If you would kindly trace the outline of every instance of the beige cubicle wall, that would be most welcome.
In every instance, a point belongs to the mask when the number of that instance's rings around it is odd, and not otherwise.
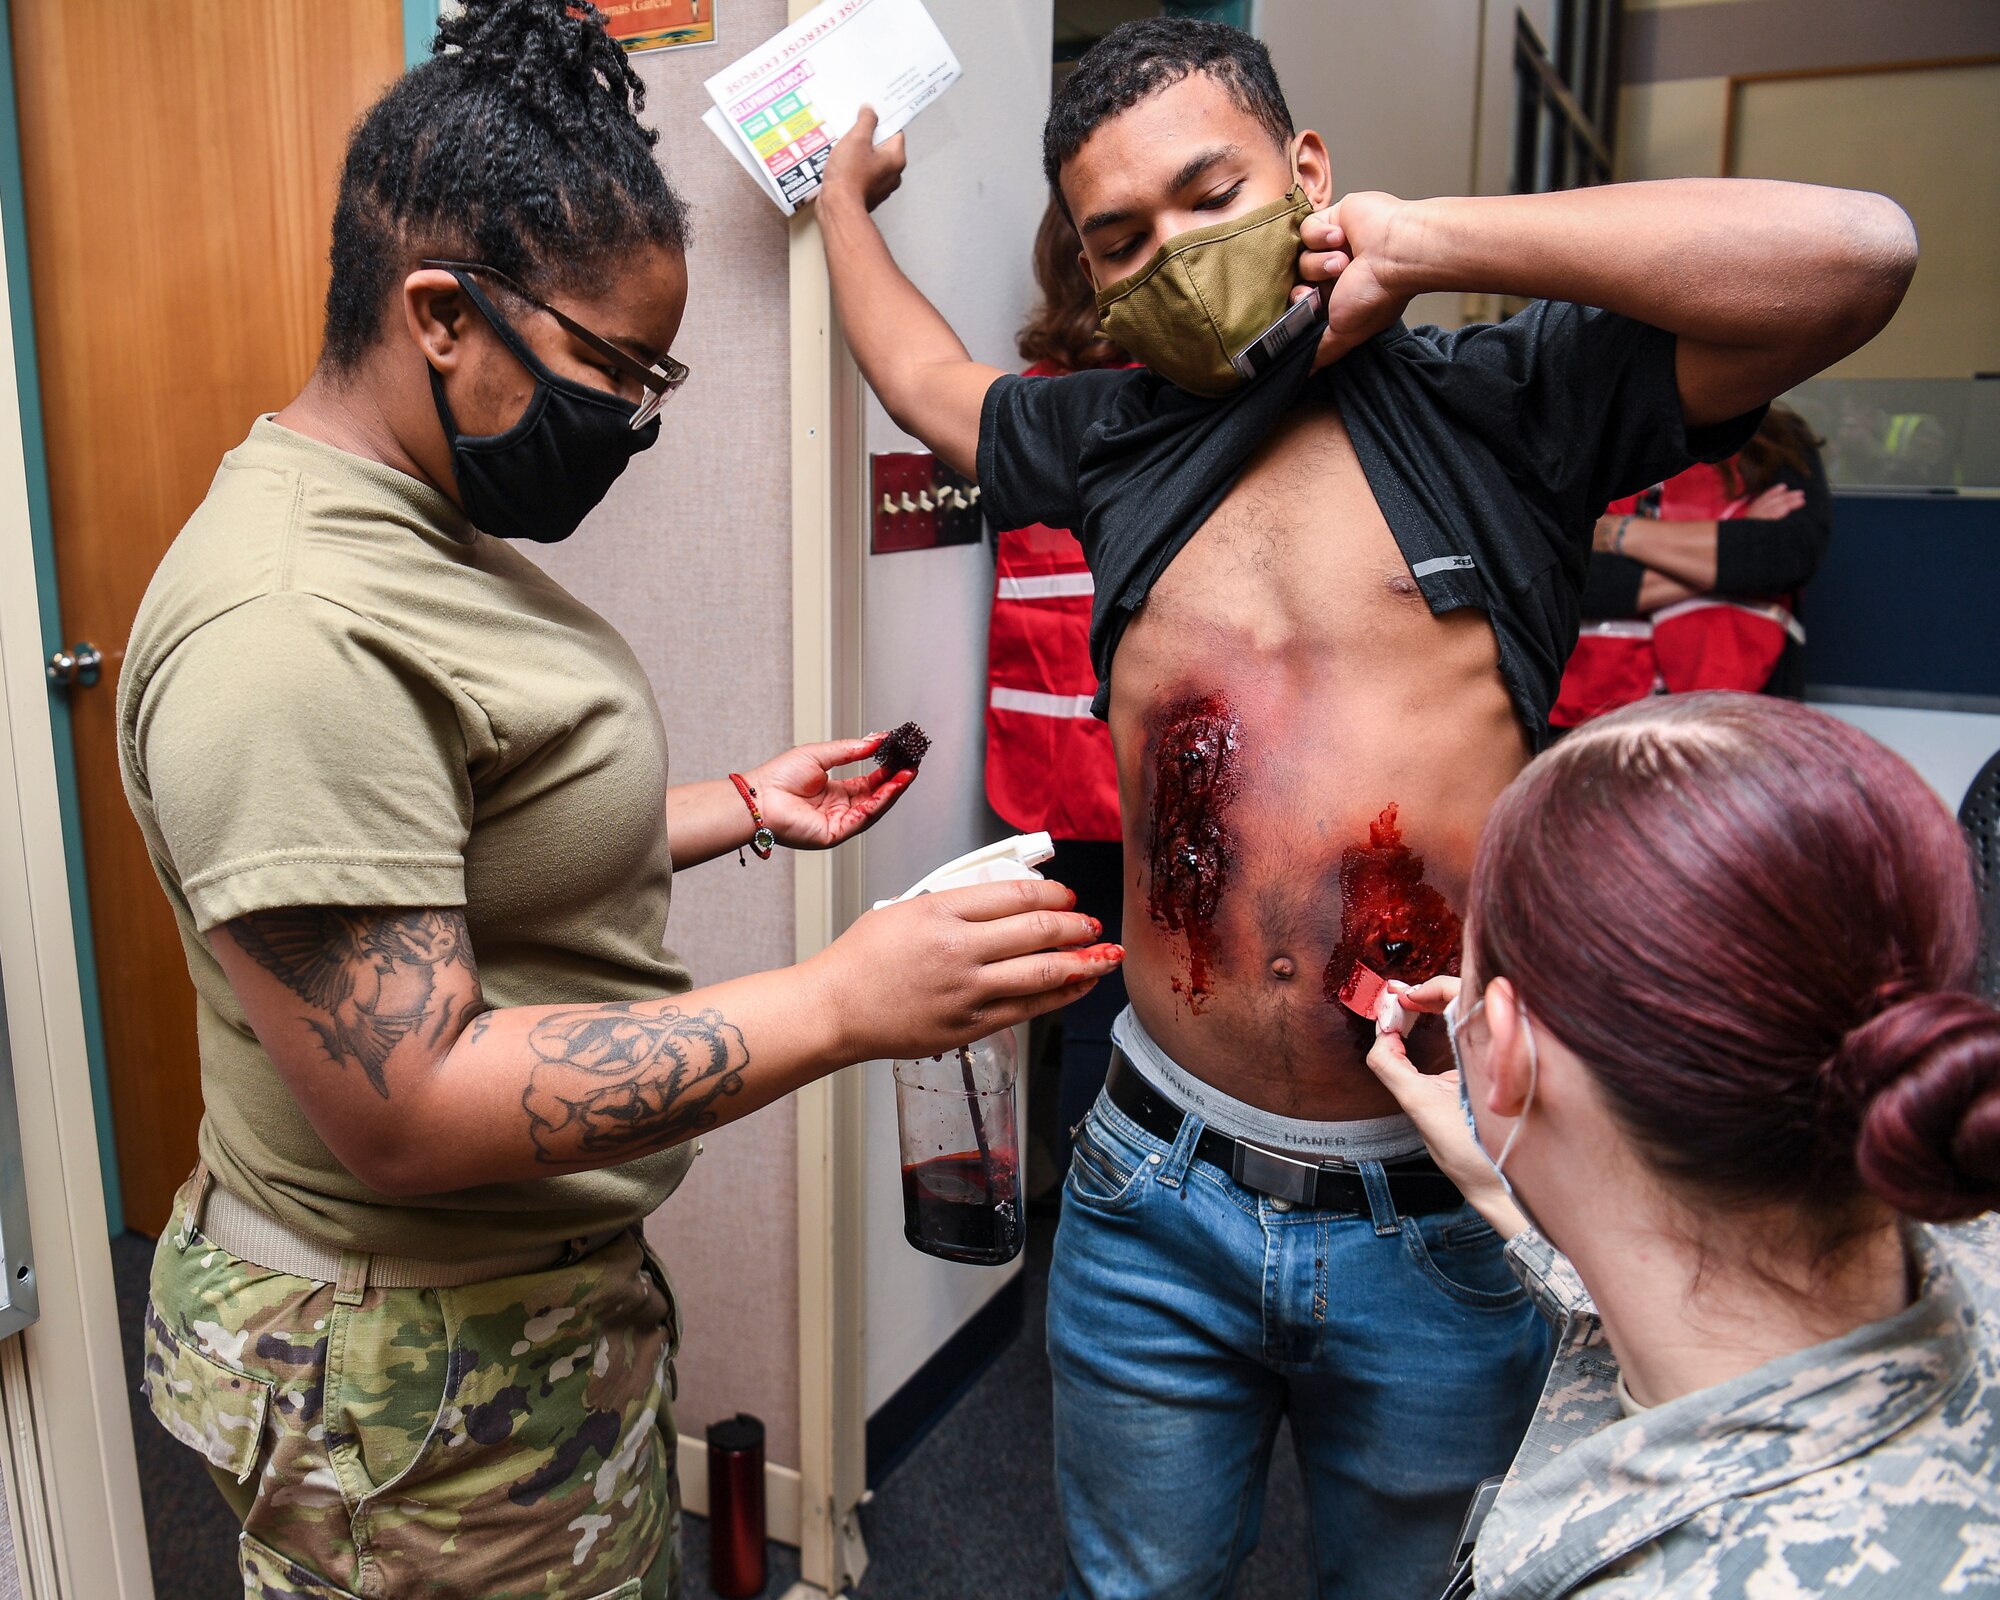
[[[660,443],[637,458],[605,503],[567,543],[533,552],[551,573],[607,616],[632,644],[654,685],[670,741],[673,782],[724,775],[787,748],[793,741],[790,281],[787,225],[700,122],[703,78],[787,22],[786,0],[732,0],[717,47],[641,54],[632,58],[648,89],[645,120],[662,131],[657,157],[694,209],[688,309],[674,352],[691,367],[691,379],[665,410]],[[684,1467],[697,1467],[705,1424],[744,1409],[765,1420],[768,1461],[794,1473],[801,1463],[796,1104],[788,1099],[707,1136],[685,1184],[647,1225],[674,1277],[685,1329],[676,1408]],[[767,862],[730,856],[676,876],[668,935],[700,984],[788,964],[795,958],[794,861],[782,850]],[[772,1507],[774,1528],[797,1540],[797,1492]],[[702,1509],[698,1469],[689,1499]]]
[[[807,7],[804,0],[742,0],[723,11],[717,48],[636,56],[665,168],[695,206],[689,309],[676,350],[694,375],[667,411],[660,445],[640,458],[574,539],[537,557],[620,628],[644,662],[663,706],[676,781],[738,769],[795,741],[918,717],[940,740],[923,782],[887,825],[833,858],[724,859],[677,877],[669,937],[701,982],[787,963],[819,947],[867,903],[992,833],[980,792],[984,617],[991,590],[990,557],[977,546],[872,560],[864,554],[865,451],[898,443],[879,410],[865,421],[859,384],[832,328],[816,231],[809,215],[786,223],[699,124],[703,78]],[[865,1419],[1004,1279],[919,1258],[901,1240],[896,1154],[879,1069],[857,1068],[707,1137],[687,1182],[647,1226],[675,1276],[687,1330],[679,1370],[680,1461],[689,1509],[705,1509],[701,1428],[742,1408],[766,1421],[772,1533],[802,1546],[806,1578],[831,1593],[866,1563],[850,1512],[863,1489]],[[932,0],[931,9],[965,65],[965,79],[913,127],[910,184],[883,214],[887,231],[986,358],[1005,362],[1029,297],[1028,251],[1042,201],[1036,143],[1049,74],[1049,0],[992,8],[981,0]]]
[[[1407,198],[1478,193],[1487,29],[1506,35],[1506,72],[1511,85],[1514,7],[1489,6],[1484,0],[1262,0],[1257,26],[1270,51],[1296,125],[1320,132],[1330,152],[1335,193],[1379,189]],[[1462,321],[1460,295],[1436,294],[1417,297],[1407,315],[1410,323]],[[1530,13],[1546,10],[1551,0],[1529,0]]]

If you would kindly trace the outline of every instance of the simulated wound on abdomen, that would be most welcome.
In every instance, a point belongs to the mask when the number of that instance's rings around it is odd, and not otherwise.
[[[1152,795],[1149,913],[1161,928],[1185,940],[1188,966],[1186,980],[1173,979],[1174,991],[1187,997],[1191,1011],[1199,1014],[1211,993],[1215,919],[1238,849],[1229,813],[1239,791],[1239,725],[1235,711],[1220,693],[1184,696],[1158,712],[1149,742]]]
[[[1360,1017],[1371,1018],[1384,981],[1394,979],[1415,983],[1459,970],[1462,928],[1459,916],[1436,888],[1424,881],[1424,859],[1405,844],[1398,821],[1398,806],[1391,802],[1370,826],[1368,843],[1343,849],[1338,874],[1342,934],[1324,972],[1326,1000],[1343,1005]]]

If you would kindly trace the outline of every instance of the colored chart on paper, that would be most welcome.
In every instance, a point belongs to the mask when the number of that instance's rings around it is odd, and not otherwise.
[[[810,64],[803,64],[772,84],[759,97],[767,102],[750,110],[747,102],[732,108],[741,134],[762,162],[788,201],[795,203],[816,187],[833,142],[803,89],[811,73]]]

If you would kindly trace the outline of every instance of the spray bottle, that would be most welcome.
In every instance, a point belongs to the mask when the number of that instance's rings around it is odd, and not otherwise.
[[[948,1260],[998,1266],[1016,1257],[1023,1244],[1014,1089],[1018,1066],[1014,1033],[1010,1028],[958,1047],[947,1056],[895,1063],[899,1140],[902,1156],[906,1238],[917,1249]],[[1048,833],[1020,835],[972,851],[939,868],[881,907],[925,894],[990,882],[1041,877],[1034,869],[1055,853]]]

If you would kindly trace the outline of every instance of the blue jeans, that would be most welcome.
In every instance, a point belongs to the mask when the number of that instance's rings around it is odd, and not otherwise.
[[[1551,1352],[1552,1334],[1505,1266],[1500,1240],[1472,1209],[1399,1218],[1379,1162],[1362,1162],[1371,1213],[1285,1208],[1192,1156],[1202,1123],[1189,1114],[1171,1146],[1141,1129],[1102,1096],[1078,1130],[1054,1249],[1046,1332],[1054,1384],[1055,1448],[1070,1600],[1221,1600],[1257,1541],[1269,1458],[1280,1417],[1289,1417],[1308,1494],[1316,1596],[1430,1600],[1444,1585],[1455,1536],[1477,1481],[1507,1468],[1531,1418]]]

